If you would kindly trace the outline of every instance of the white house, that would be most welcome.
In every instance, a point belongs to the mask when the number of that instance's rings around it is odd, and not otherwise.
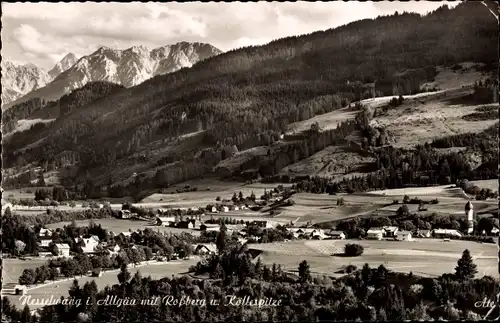
[[[128,210],[120,210],[119,213],[119,217],[122,219],[127,219],[132,217],[132,215],[130,211]]]
[[[118,244],[113,245],[115,246],[108,246],[108,250],[109,250],[111,255],[116,254],[118,254],[121,250],[121,249]]]
[[[499,235],[500,230],[498,228],[494,227],[491,231],[491,234],[497,236],[495,235]]]
[[[340,231],[331,230],[327,232],[326,235],[333,239],[338,239],[342,240],[345,239],[346,236],[345,236],[344,232]]]
[[[452,229],[434,229],[433,231],[433,235],[436,237],[443,238],[458,237],[456,238],[462,237],[462,235],[458,230]]]
[[[130,237],[132,233],[127,231],[123,232],[120,233],[120,234],[126,237]]]
[[[218,211],[216,207],[214,206],[212,206],[211,211],[213,213],[218,213]]]
[[[371,228],[367,231],[367,235],[366,237],[367,239],[371,239],[382,240],[384,231],[382,228]]]
[[[239,207],[238,206],[234,206],[234,211],[238,211],[239,209]]]
[[[57,249],[60,256],[69,257],[69,254],[70,248],[68,244],[56,244]]]
[[[92,238],[83,238],[82,240],[84,244],[82,247],[83,252],[86,253],[90,253],[95,251],[95,249],[99,243],[96,239],[91,237]]]
[[[176,220],[175,217],[157,217],[156,223],[158,226],[162,226],[167,227],[173,225],[171,224],[175,224]]]
[[[195,254],[202,255],[213,254],[217,253],[217,249],[216,245],[212,243],[207,243],[209,244],[198,244],[195,249]]]
[[[412,241],[412,235],[410,231],[398,231],[396,234],[396,239],[402,241]]]
[[[313,239],[317,239],[322,240],[326,238],[327,238],[327,236],[322,229],[313,229],[309,234],[310,238]]]
[[[418,230],[417,232],[417,236],[423,238],[430,238],[432,234],[431,235],[431,230]]]
[[[40,239],[39,246],[45,248],[49,247],[49,246],[52,241],[51,239],[42,239],[41,241]]]
[[[225,206],[223,206],[222,209],[223,212],[229,212],[229,207]]]
[[[251,223],[252,225],[256,225],[262,228],[266,228],[266,229],[275,227],[271,221],[260,221],[256,220]]]
[[[41,237],[51,237],[53,233],[52,230],[44,228],[41,228],[39,233],[38,236]]]

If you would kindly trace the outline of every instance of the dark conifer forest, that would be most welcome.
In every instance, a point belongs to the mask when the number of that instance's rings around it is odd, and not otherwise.
[[[485,63],[485,70],[494,71],[497,63],[497,24],[483,5],[467,1],[450,10],[446,5],[425,16],[412,13],[402,13],[354,22],[338,28],[305,35],[280,39],[263,46],[254,46],[233,50],[203,61],[174,73],[158,76],[132,88],[127,89],[104,83],[90,84],[54,102],[35,100],[10,108],[5,114],[4,129],[11,129],[13,122],[24,117],[42,116],[56,118],[52,123],[34,125],[30,130],[15,133],[4,141],[3,158],[4,167],[20,169],[24,166],[39,166],[47,171],[70,167],[77,172],[63,180],[63,186],[81,189],[83,184],[92,186],[96,195],[137,195],[140,191],[172,184],[210,174],[215,166],[226,157],[228,149],[242,150],[258,146],[270,146],[268,157],[248,161],[233,177],[245,178],[245,171],[257,168],[257,173],[264,178],[275,175],[287,165],[306,158],[330,145],[345,143],[345,137],[358,129],[363,135],[361,146],[367,150],[388,144],[384,129],[370,130],[365,120],[343,123],[337,129],[321,132],[310,131],[297,138],[288,138],[284,144],[274,145],[289,124],[339,109],[359,100],[379,96],[402,96],[418,92],[421,84],[433,80],[436,74],[436,66],[448,66],[467,61]],[[386,184],[341,184],[355,190],[359,187],[396,187],[407,184],[440,183],[466,176],[489,179],[496,170],[488,166],[497,160],[490,154],[479,170],[469,170],[460,156],[435,157],[429,148],[416,148],[417,152],[390,151],[391,160],[381,156],[385,150],[371,150],[378,162],[367,172],[378,171],[377,180]],[[152,171],[155,177],[138,178],[132,183],[121,183],[129,174],[119,174],[113,171],[142,163],[144,171]],[[6,181],[10,186],[24,185],[30,180],[28,172]],[[417,167],[402,171],[399,159],[419,159]],[[448,145],[456,139],[443,138],[433,143],[433,147]],[[446,162],[451,170],[443,178],[436,175],[441,167],[447,169]],[[396,173],[405,179],[395,180]],[[478,143],[478,149],[489,150]],[[181,136],[196,133],[188,138]]]

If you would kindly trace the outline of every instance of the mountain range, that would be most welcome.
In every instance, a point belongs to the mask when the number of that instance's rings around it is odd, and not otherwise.
[[[174,56],[168,49],[152,50],[136,47],[121,52],[102,47],[94,53],[81,59],[47,86],[31,93],[32,97],[52,91],[60,94],[75,86],[94,81],[120,82],[127,87],[114,89],[105,83],[94,83],[79,94],[67,95],[48,105],[27,100],[23,115],[25,119],[51,117],[50,122],[36,124],[29,130],[16,133],[4,143],[4,167],[22,168],[35,165],[62,172],[67,187],[91,182],[101,189],[121,183],[133,190],[169,185],[210,173],[214,167],[237,151],[263,148],[263,158],[252,158],[237,167],[239,173],[256,170],[262,174],[275,174],[288,165],[307,158],[328,145],[350,136],[360,146],[385,144],[387,135],[382,129],[369,128],[369,119],[348,120],[332,132],[317,135],[308,131],[283,142],[279,140],[291,124],[345,108],[345,115],[354,113],[353,103],[376,96],[404,96],[419,93],[422,85],[434,82],[439,68],[451,68],[463,62],[479,62],[484,71],[495,71],[498,57],[498,23],[481,3],[464,2],[451,9],[444,6],[424,16],[412,13],[404,13],[357,21],[334,29],[275,40],[267,45],[242,48],[214,56],[217,52],[211,45],[197,46],[213,57],[191,64],[190,57],[202,59],[201,50],[191,57],[183,50]],[[145,180],[131,176],[136,173],[145,175]],[[66,112],[48,113],[47,109],[56,111],[59,107]],[[156,57],[172,57],[163,63]],[[184,43],[186,48],[197,47]],[[373,154],[370,149],[363,154]]]
[[[36,67],[19,67],[15,69],[13,64],[6,63],[10,68],[7,73],[2,76],[2,87],[6,95],[4,100],[2,94],[2,99],[5,109],[33,98],[38,98],[48,100],[56,100],[65,94],[81,87],[89,82],[102,81],[110,82],[129,87],[137,85],[155,76],[173,72],[185,67],[190,67],[197,62],[221,53],[221,51],[209,44],[181,42],[176,44],[159,47],[151,50],[143,46],[135,46],[125,50],[118,50],[105,47],[101,47],[93,53],[78,60],[74,54],[67,54],[52,70],[47,73]]]
[[[43,87],[49,83],[53,78],[48,73],[32,64],[21,65],[17,65],[2,58],[1,66],[2,72],[2,94],[1,96],[2,104],[5,104],[14,101],[30,92]]]

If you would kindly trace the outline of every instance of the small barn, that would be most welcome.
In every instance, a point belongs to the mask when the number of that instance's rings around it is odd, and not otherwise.
[[[199,244],[195,249],[195,254],[200,255],[208,255],[217,253],[217,248],[215,244],[209,243],[211,244]]]
[[[156,223],[159,227],[160,226],[166,227],[174,225],[176,222],[176,221],[175,217],[157,217],[156,219]]]
[[[382,240],[384,231],[383,230],[382,228],[370,228],[367,232],[366,238],[368,239],[381,240]]]
[[[396,234],[396,240],[403,241],[412,241],[412,235],[410,231],[398,231]]]
[[[332,239],[338,239],[342,240],[346,238],[345,233],[341,231],[331,230],[327,232],[326,235]]]
[[[458,238],[462,237],[462,235],[458,230],[450,229],[434,229],[433,232],[433,236],[439,238],[449,238],[454,237]]]

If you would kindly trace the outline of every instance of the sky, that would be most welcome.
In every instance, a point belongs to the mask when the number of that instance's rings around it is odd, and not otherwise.
[[[278,38],[309,33],[315,31],[333,28],[353,21],[406,11],[424,14],[446,3],[452,8],[457,2],[432,2],[428,1],[396,2],[301,2],[273,2],[243,3],[203,3],[199,2],[185,3],[97,3],[93,2],[77,3],[2,3],[2,57],[18,64],[32,63],[48,71],[69,52],[74,53],[78,57],[89,55],[102,46],[120,49],[125,49],[135,45],[142,45],[151,49],[183,41],[209,43],[223,51],[250,45],[261,45]]]

